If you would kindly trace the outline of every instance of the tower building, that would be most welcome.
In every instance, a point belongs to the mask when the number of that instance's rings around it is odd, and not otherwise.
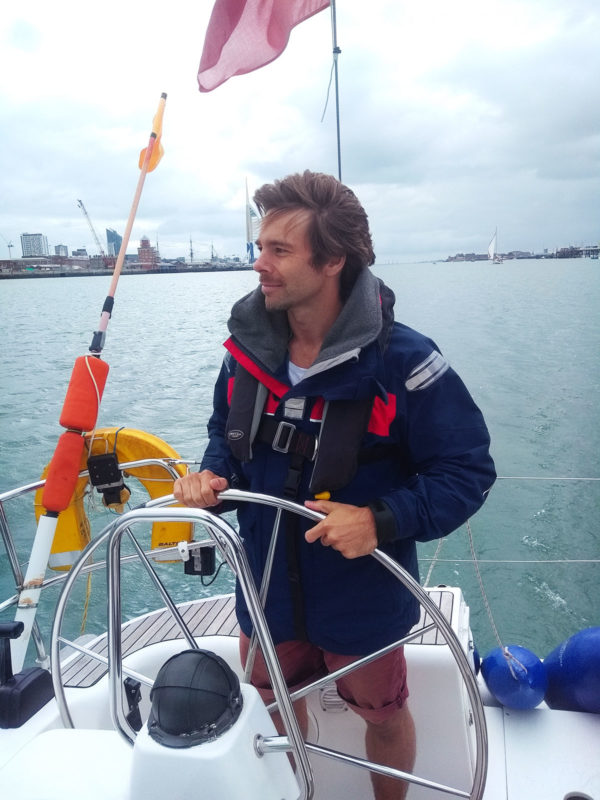
[[[107,246],[107,251],[109,256],[118,256],[121,247],[122,241],[122,237],[113,229],[106,228],[106,232]]]
[[[48,256],[49,253],[47,237],[45,235],[38,233],[34,234],[24,233],[20,236],[21,240],[22,254],[23,258],[41,256]]]

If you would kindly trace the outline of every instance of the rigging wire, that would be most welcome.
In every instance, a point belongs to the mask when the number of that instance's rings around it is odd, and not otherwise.
[[[332,63],[328,87],[327,88],[325,103],[321,119],[321,123],[323,123],[327,109],[329,101],[329,97],[332,83],[333,79],[335,63]]]

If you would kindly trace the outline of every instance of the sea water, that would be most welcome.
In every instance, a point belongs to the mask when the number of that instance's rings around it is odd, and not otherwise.
[[[461,585],[471,608],[475,643],[482,655],[496,643],[492,620],[503,643],[527,646],[542,657],[568,636],[584,627],[600,624],[600,601],[597,590],[600,549],[600,471],[599,467],[600,437],[600,263],[589,259],[456,263],[384,264],[373,269],[396,293],[396,318],[431,337],[466,383],[485,416],[492,438],[492,450],[500,477],[483,507],[469,523],[444,540],[420,546],[421,574],[431,584]],[[211,409],[212,388],[222,360],[227,318],[233,301],[256,286],[256,275],[250,271],[121,277],[102,357],[111,365],[98,424],[132,426],[161,436],[185,458],[200,459],[207,441],[206,421]],[[0,367],[2,398],[0,409],[0,491],[35,481],[51,455],[62,430],[57,422],[75,357],[87,352],[110,281],[108,277],[9,280],[0,282]],[[94,599],[88,608],[86,582],[76,591],[68,628],[92,630],[104,626],[103,578],[94,576]],[[226,567],[210,587],[165,565],[158,570],[179,600],[232,590],[233,580]],[[20,561],[25,562],[36,526],[31,524],[32,496],[7,507]],[[140,613],[150,608],[151,583],[143,572],[129,578],[137,588],[127,613]],[[14,582],[6,555],[0,553],[0,599],[14,593]],[[41,606],[38,617],[45,637],[50,627],[51,605],[59,589],[51,589],[48,607]],[[478,571],[471,559],[470,536],[478,562]],[[15,611],[5,609],[0,619],[11,619]],[[486,611],[478,574],[492,615]]]

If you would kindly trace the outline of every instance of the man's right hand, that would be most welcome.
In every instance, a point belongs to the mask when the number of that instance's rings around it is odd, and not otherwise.
[[[189,507],[204,508],[219,505],[218,493],[229,488],[227,479],[219,476],[207,469],[201,472],[190,473],[176,480],[173,487],[173,493],[176,499],[184,505]]]

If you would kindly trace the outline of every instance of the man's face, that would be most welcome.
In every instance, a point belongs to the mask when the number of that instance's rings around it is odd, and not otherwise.
[[[286,212],[273,217],[268,214],[263,219],[257,244],[260,254],[253,267],[259,275],[260,283],[267,310],[295,310],[305,307],[309,309],[324,286],[325,276],[322,270],[316,270],[312,265],[312,254],[307,235],[309,216],[308,212],[300,210]]]

